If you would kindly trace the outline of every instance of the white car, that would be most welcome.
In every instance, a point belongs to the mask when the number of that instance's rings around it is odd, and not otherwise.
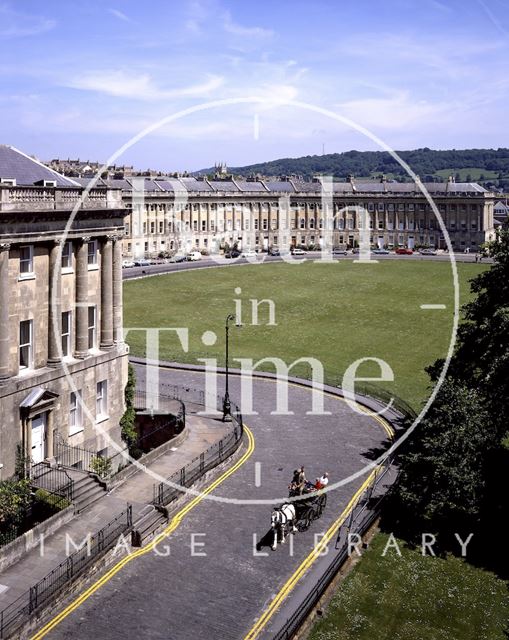
[[[130,268],[135,266],[135,265],[134,261],[127,259],[126,259],[122,261],[122,268]]]
[[[245,251],[244,251],[242,255],[245,257],[249,258],[250,257],[256,257],[257,255],[256,251],[253,249],[249,249]]]
[[[187,259],[189,261],[197,261],[202,259],[202,256],[200,252],[198,251],[193,251],[188,254]]]
[[[151,265],[151,261],[149,259],[143,258],[139,258],[134,261],[135,266],[149,266]]]
[[[295,248],[292,253],[294,254],[292,255],[306,255],[306,251],[300,248]]]

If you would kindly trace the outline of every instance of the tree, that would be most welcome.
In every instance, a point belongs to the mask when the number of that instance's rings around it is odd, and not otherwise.
[[[124,394],[126,407],[125,411],[120,421],[121,433],[122,438],[128,447],[130,452],[136,447],[137,439],[138,435],[136,429],[135,422],[136,414],[134,406],[134,396],[136,384],[136,378],[134,368],[129,363],[128,374],[128,379],[126,385]]]
[[[471,288],[476,297],[464,307],[464,321],[460,324],[456,348],[445,380],[432,407],[416,430],[401,455],[401,481],[395,491],[393,507],[399,524],[408,531],[421,529],[452,533],[460,528],[478,532],[478,538],[490,533],[490,524],[496,525],[507,511],[507,499],[505,471],[509,462],[509,432],[507,422],[509,407],[509,231],[501,231],[487,248],[495,261],[491,268],[481,273],[471,281]],[[427,370],[433,382],[437,380],[444,363],[439,360]],[[483,553],[490,552],[492,544],[482,547]]]
[[[25,517],[31,501],[30,484],[29,480],[18,480],[12,479],[0,481],[0,538],[2,533],[17,532]]]
[[[486,463],[498,443],[495,429],[479,393],[449,378],[442,386],[433,405],[417,429],[416,434],[400,457],[402,470],[397,491],[401,520],[414,524],[418,531],[423,527],[427,531],[450,533],[452,529],[459,531],[474,524],[477,528],[480,522],[481,506],[486,488]]]

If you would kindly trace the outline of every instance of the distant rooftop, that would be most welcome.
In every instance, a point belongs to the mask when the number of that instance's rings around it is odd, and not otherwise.
[[[26,186],[32,186],[41,184],[45,181],[54,181],[58,187],[76,187],[80,184],[72,179],[64,176],[53,170],[47,167],[37,160],[28,156],[12,146],[0,144],[0,182],[6,180],[15,180],[15,185]]]

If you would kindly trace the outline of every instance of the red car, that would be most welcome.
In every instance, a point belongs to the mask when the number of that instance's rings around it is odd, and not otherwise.
[[[396,254],[403,255],[411,255],[413,254],[413,250],[408,248],[398,247],[395,251]]]

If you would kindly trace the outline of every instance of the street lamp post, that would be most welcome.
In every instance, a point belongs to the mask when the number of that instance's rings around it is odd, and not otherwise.
[[[231,404],[229,394],[229,323],[236,318],[233,314],[228,314],[225,321],[225,393],[223,401],[223,421],[231,421]],[[237,323],[235,326],[240,327],[241,325]]]

